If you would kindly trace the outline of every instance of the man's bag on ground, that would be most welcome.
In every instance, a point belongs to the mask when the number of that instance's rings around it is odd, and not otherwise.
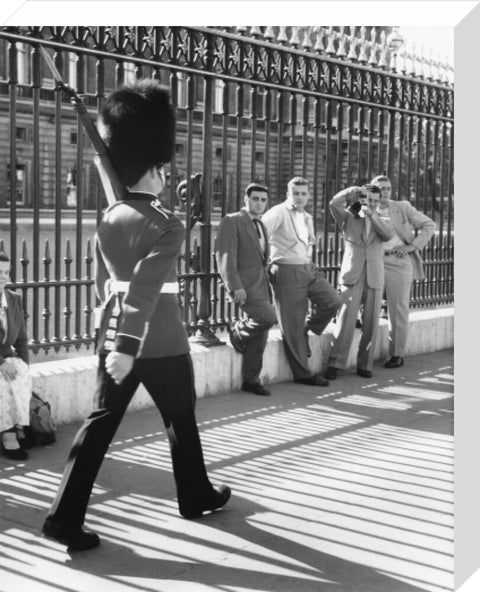
[[[56,436],[55,431],[56,427],[51,415],[51,408],[49,403],[41,399],[36,393],[32,393],[30,404],[30,425],[28,430],[32,446],[33,445],[45,445],[50,444],[56,441]]]

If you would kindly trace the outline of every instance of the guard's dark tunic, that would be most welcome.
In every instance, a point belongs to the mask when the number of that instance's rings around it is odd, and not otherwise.
[[[160,293],[165,284],[171,285],[177,283],[176,270],[177,260],[185,235],[185,229],[180,219],[164,208],[149,194],[133,193],[130,200],[118,202],[107,209],[97,232],[96,287],[101,301],[109,299],[104,287],[109,280],[129,282],[129,286],[123,297],[122,308],[115,345],[115,350],[142,358],[154,358],[179,355],[189,351],[187,336],[181,320],[177,297],[175,293]]]

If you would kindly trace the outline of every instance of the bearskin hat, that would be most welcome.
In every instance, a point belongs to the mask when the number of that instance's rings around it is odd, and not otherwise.
[[[105,101],[100,112],[99,125],[99,132],[107,147],[112,164],[120,179],[127,187],[133,185],[153,166],[160,166],[170,161],[173,154],[175,142],[175,117],[173,107],[170,102],[169,89],[152,79],[142,79],[131,85],[125,85],[111,93]]]

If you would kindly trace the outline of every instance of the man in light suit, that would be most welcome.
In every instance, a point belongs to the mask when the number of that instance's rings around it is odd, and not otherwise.
[[[340,274],[342,304],[337,320],[337,335],[329,357],[328,367],[324,375],[328,380],[337,379],[337,370],[346,367],[354,333],[359,307],[363,302],[362,333],[357,356],[357,374],[366,378],[371,378],[384,284],[383,249],[383,242],[389,240],[393,235],[390,225],[379,217],[376,209],[379,199],[379,188],[371,186],[359,187],[354,186],[343,190],[336,194],[330,202],[329,206],[336,223],[343,233],[345,242],[345,247]]]
[[[262,367],[262,360],[268,337],[268,330],[277,322],[275,310],[272,304],[266,269],[269,252],[267,234],[260,218],[267,206],[268,194],[267,187],[253,183],[245,189],[245,206],[238,212],[225,216],[219,224],[217,235],[216,258],[220,274],[233,302],[241,306],[246,315],[228,328],[232,345],[238,352],[243,354],[242,369],[242,390],[258,395],[269,395],[270,393],[260,382],[259,377]]]
[[[391,223],[394,235],[390,241],[384,244],[385,288],[390,329],[389,334],[389,349],[390,357],[385,364],[385,368],[394,368],[401,367],[404,362],[403,358],[405,351],[408,333],[410,293],[413,280],[420,280],[424,278],[423,266],[419,251],[424,248],[435,232],[436,225],[429,217],[419,211],[407,201],[394,201],[390,199],[392,186],[389,178],[380,174],[372,180],[372,184],[380,189],[379,213],[381,217]]]

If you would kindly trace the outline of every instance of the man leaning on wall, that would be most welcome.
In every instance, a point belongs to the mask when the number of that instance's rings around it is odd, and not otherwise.
[[[404,363],[409,324],[409,308],[412,280],[420,280],[424,278],[423,266],[420,252],[425,246],[434,234],[436,227],[435,223],[427,216],[418,210],[407,200],[395,201],[391,199],[392,186],[390,178],[381,174],[372,179],[371,183],[380,189],[380,199],[378,209],[379,215],[390,223],[394,232],[394,237],[389,241],[383,244],[384,251],[385,289],[389,322],[389,358],[384,366],[388,368],[394,368],[401,367]]]
[[[277,321],[266,270],[269,253],[269,248],[266,230],[260,219],[267,206],[268,200],[268,189],[263,185],[252,183],[246,187],[244,199],[245,206],[239,211],[225,216],[220,222],[217,233],[216,257],[219,271],[223,282],[233,302],[241,307],[245,315],[228,327],[232,345],[236,351],[243,355],[242,366],[242,390],[261,396],[268,396],[271,392],[262,385],[259,378],[263,362],[263,354],[268,340],[268,331]]]
[[[321,272],[312,261],[312,252],[316,243],[312,216],[305,209],[310,199],[309,181],[302,177],[294,177],[288,182],[286,199],[266,212],[261,219],[269,234],[270,252],[270,278],[272,286],[286,354],[296,383],[309,385],[328,386],[330,382],[319,373],[312,374],[308,365],[308,330],[320,336],[335,315],[341,303],[341,299],[336,289],[326,280]],[[313,305],[311,313],[307,315],[309,302]]]

